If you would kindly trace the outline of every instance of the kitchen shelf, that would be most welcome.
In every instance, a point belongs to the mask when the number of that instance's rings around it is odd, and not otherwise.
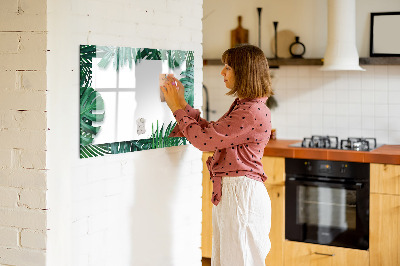
[[[277,59],[273,58],[269,58],[268,60],[270,68],[276,68],[280,66],[297,65],[323,65],[323,58],[279,58]],[[359,58],[360,65],[400,65],[400,57],[369,57],[365,58]],[[210,65],[208,66],[217,65],[222,65],[221,59],[203,59],[203,66]]]

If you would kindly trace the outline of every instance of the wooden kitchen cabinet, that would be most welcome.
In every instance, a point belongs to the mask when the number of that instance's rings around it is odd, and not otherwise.
[[[365,266],[369,265],[369,255],[368,251],[353,249],[329,246],[312,244],[299,242],[289,241],[286,240],[284,244],[285,248],[284,249],[285,254],[284,265],[287,266],[354,266]]]
[[[400,195],[400,165],[382,164],[378,164],[370,163],[370,189],[371,193],[380,193],[385,194]]]
[[[213,205],[211,201],[212,191],[212,183],[210,180],[210,175],[206,163],[208,157],[214,154],[210,152],[204,152],[202,156],[203,166],[203,179],[202,184],[203,188],[202,197],[202,233],[201,238],[202,257],[211,258],[212,252],[212,207]]]
[[[400,183],[400,165],[378,164],[370,164],[371,170],[370,175],[371,183],[370,206],[370,266],[383,266],[400,265]]]

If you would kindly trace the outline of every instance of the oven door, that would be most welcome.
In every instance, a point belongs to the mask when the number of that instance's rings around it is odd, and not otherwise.
[[[286,205],[285,212],[286,218],[285,229],[286,239],[296,241],[360,249],[367,250],[369,245],[369,187],[368,183],[354,183],[323,181],[316,179],[312,181],[308,178],[290,177],[286,177]]]

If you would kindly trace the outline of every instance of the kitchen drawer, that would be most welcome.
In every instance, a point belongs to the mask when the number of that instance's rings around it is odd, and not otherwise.
[[[284,253],[285,261],[284,266],[319,266],[321,265],[326,266],[364,266],[369,265],[369,253],[368,251],[345,248],[321,245],[289,241],[285,240],[285,249]]]

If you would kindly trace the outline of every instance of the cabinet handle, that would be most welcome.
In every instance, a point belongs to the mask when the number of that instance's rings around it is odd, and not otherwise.
[[[335,256],[335,254],[330,254],[324,253],[314,252],[314,254],[318,255],[331,256]]]

